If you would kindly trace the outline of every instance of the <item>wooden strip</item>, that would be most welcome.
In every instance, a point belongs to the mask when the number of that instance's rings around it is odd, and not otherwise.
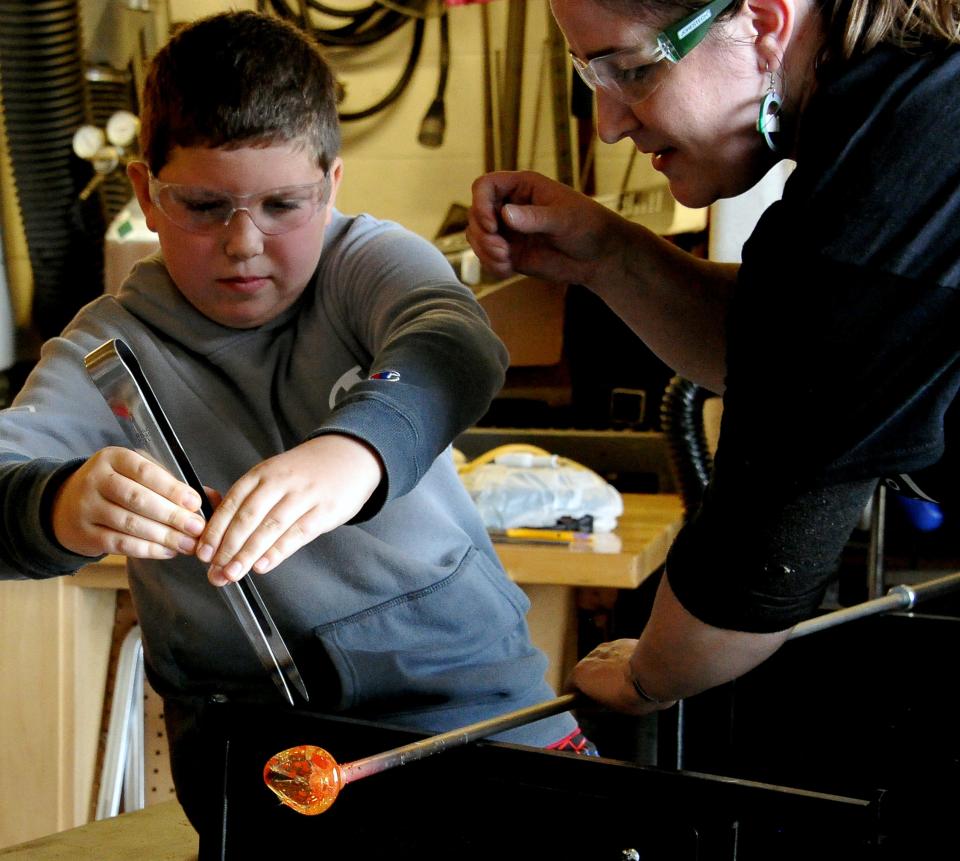
[[[635,588],[663,564],[668,550],[683,521],[683,502],[676,494],[623,494],[624,510],[616,531],[621,540],[621,552],[612,554],[592,552],[588,549],[560,546],[497,544],[496,551],[509,576],[519,584],[550,584],[591,587]],[[70,581],[75,585],[93,588],[126,588],[126,576],[123,557],[110,556],[86,568]]]

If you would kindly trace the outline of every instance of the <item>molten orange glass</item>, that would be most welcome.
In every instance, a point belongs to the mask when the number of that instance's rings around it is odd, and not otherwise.
[[[270,758],[264,769],[264,781],[284,804],[304,815],[316,815],[324,812],[331,806],[345,783],[342,770],[333,757],[324,749],[310,745],[301,745],[283,751]]]

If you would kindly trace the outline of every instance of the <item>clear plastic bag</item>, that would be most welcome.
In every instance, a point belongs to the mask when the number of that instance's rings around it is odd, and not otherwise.
[[[464,462],[461,455],[458,470],[463,482],[479,510],[487,530],[503,530],[522,527],[552,527],[563,517],[579,518],[592,515],[594,532],[602,533],[614,530],[623,511],[623,501],[619,492],[595,472],[575,462],[530,445],[506,445],[494,449],[469,462]]]

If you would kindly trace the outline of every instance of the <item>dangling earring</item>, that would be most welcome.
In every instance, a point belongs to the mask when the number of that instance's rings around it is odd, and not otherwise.
[[[773,140],[772,135],[780,131],[780,113],[782,102],[780,94],[776,92],[774,75],[767,65],[767,70],[769,74],[769,82],[767,91],[762,100],[757,121],[757,130],[763,137],[768,148],[773,152],[777,152],[779,148],[778,144]]]

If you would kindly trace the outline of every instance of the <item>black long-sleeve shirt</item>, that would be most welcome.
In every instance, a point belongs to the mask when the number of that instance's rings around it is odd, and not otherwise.
[[[699,512],[682,532],[668,557],[667,574],[678,599],[699,619],[719,627],[758,632],[785,629],[813,613],[836,569],[839,557],[878,479],[931,467],[945,456],[944,418],[960,385],[960,104],[960,50],[918,56],[881,46],[839,74],[821,81],[800,121],[796,167],[780,201],[769,207],[746,245],[728,321],[727,377],[722,427],[712,481]]]

